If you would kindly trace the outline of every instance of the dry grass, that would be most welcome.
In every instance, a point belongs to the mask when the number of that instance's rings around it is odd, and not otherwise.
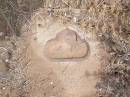
[[[98,38],[106,47],[111,56],[110,64],[107,65],[104,69],[104,71],[102,75],[102,80],[97,85],[97,89],[100,97],[130,97],[130,92],[129,94],[130,88],[130,47],[129,49],[130,43],[130,28],[129,30],[130,22],[130,6],[129,8],[130,1],[128,0],[36,0],[38,1],[32,0],[0,0],[0,14],[6,22],[6,26],[10,29],[5,33],[11,33],[0,37],[4,37],[4,39],[9,41],[5,41],[5,43],[6,47],[2,46],[4,48],[11,47],[7,50],[13,54],[10,57],[8,65],[9,71],[11,73],[0,76],[1,82],[0,86],[1,88],[10,86],[10,89],[15,86],[17,86],[14,88],[22,87],[19,89],[23,89],[24,85],[23,84],[25,81],[24,77],[22,73],[23,68],[23,64],[18,62],[19,58],[20,57],[17,57],[20,53],[18,49],[14,50],[14,44],[18,41],[16,36],[15,39],[10,38],[14,36],[20,35],[20,29],[22,25],[26,22],[30,23],[29,22],[29,19],[31,15],[34,11],[35,13],[39,7],[40,6],[44,10],[46,14],[59,19],[59,22],[66,23],[73,23],[78,25],[83,29],[85,29],[87,33],[88,32],[96,33]],[[26,97],[24,96],[19,96],[24,94],[25,93],[20,94],[16,97]],[[26,62],[26,61],[22,63],[28,64]],[[7,92],[6,94],[7,96],[9,92]],[[11,35],[11,37],[6,36]],[[13,85],[12,83],[17,83]]]

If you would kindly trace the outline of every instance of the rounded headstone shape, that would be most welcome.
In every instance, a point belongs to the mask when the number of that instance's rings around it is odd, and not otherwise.
[[[82,38],[74,31],[67,28],[68,29],[65,29],[59,32],[58,33],[55,38],[48,40],[45,45],[44,49],[44,53],[47,58],[60,60],[61,58],[61,60],[64,59],[80,59],[86,57],[88,54],[89,49],[88,44],[84,39],[80,39]]]

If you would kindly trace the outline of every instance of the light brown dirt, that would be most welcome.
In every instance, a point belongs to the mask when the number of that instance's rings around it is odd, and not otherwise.
[[[34,20],[38,18],[33,18],[31,29],[32,36],[27,40],[30,44],[29,48],[28,49],[28,55],[29,53],[31,59],[31,63],[28,66],[25,74],[27,78],[30,82],[29,86],[27,86],[28,94],[29,92],[29,97],[92,97],[96,97],[96,89],[95,87],[97,83],[100,79],[100,73],[102,70],[102,66],[106,64],[108,59],[106,55],[108,55],[103,47],[102,47],[100,42],[98,41],[93,33],[85,33],[84,35],[84,30],[81,30],[78,26],[74,25],[68,24],[65,25],[57,22],[50,19],[49,18],[44,20],[42,17],[43,22],[42,20],[41,22]],[[89,47],[89,52],[86,58],[85,56],[82,60],[78,60],[80,59],[80,53],[78,57],[76,50],[73,54],[77,56],[77,59],[73,60],[72,59],[70,54],[69,57],[66,57],[63,52],[63,56],[57,54],[53,55],[52,54],[52,58],[54,58],[58,56],[58,61],[56,61],[48,59],[45,53],[44,48],[48,40],[52,41],[51,47],[53,45],[54,49],[57,44],[53,40],[58,34],[61,39],[61,37],[59,34],[59,32],[64,30],[65,29],[70,29],[76,33],[79,37],[79,38],[84,40],[88,43]],[[70,59],[68,60],[64,60],[63,61],[64,57]],[[47,23],[45,26],[46,21],[52,22],[51,23]],[[66,34],[61,34],[63,35],[62,37],[66,37]],[[42,27],[38,25],[39,23],[43,26]],[[70,39],[74,37],[70,36],[69,35]],[[67,49],[66,52],[70,52]],[[38,33],[34,34],[32,34],[36,32]],[[50,51],[47,52],[51,54]],[[70,33],[68,32],[63,32],[66,33]],[[51,55],[47,56],[51,57]],[[69,41],[72,42],[71,40]]]
[[[93,32],[97,33],[101,39],[108,48],[112,55],[116,53],[116,54],[111,61],[114,66],[118,61],[118,57],[123,55],[129,51],[126,44],[128,43],[127,39],[126,39],[129,33],[129,15],[128,17],[129,9],[129,0],[36,0],[13,0],[14,2],[8,2],[8,0],[4,0],[8,3],[9,8],[1,7],[3,15],[5,14],[4,18],[0,16],[0,41],[6,38],[10,39],[9,37],[5,37],[6,35],[10,35],[10,30],[15,33],[15,27],[21,27],[25,22],[22,21],[26,21],[31,24],[31,28],[25,32],[30,32],[25,43],[29,41],[28,50],[28,55],[31,60],[29,65],[25,60],[28,60],[25,56],[26,51],[19,54],[19,57],[15,55],[9,59],[10,63],[5,65],[6,57],[8,55],[4,55],[0,62],[0,97],[96,97],[96,90],[95,86],[100,79],[100,72],[102,71],[102,67],[107,63],[109,59],[105,49],[95,36],[96,36]],[[117,70],[112,72],[114,74],[111,79],[107,76],[103,77],[101,83],[102,87],[98,86],[99,92],[103,93],[103,97],[108,96],[109,94],[113,97],[122,95],[124,96],[129,95],[128,91],[124,85],[129,86],[124,82],[127,82],[128,77],[125,70]],[[29,12],[35,12],[37,13],[32,15],[37,18],[32,18],[31,23],[27,14],[33,14]],[[115,74],[118,71],[124,74],[118,77],[123,80],[117,81],[118,78]],[[121,82],[121,86],[123,81],[123,87],[120,86],[121,91],[115,89]],[[40,7],[46,8],[39,12],[36,9]],[[70,35],[69,31],[65,31],[66,28],[70,30],[75,32]],[[60,41],[57,43],[55,40],[58,35]],[[62,45],[62,47],[56,51],[58,45]],[[21,48],[17,48],[20,52],[23,45],[19,44]],[[43,16],[41,13],[46,14],[50,17]],[[105,86],[110,86],[111,88],[104,89]],[[111,74],[111,67],[107,66],[110,71],[109,73]],[[55,16],[59,18],[59,20],[54,20]],[[13,54],[16,54],[14,47],[13,49]],[[18,7],[14,6],[17,5],[15,1],[18,1]],[[17,19],[19,26],[15,23]],[[118,36],[119,33],[119,38],[116,38],[116,34]],[[75,48],[70,50],[71,46]],[[0,5],[5,2],[3,0]],[[23,60],[19,59],[19,58],[23,57]],[[111,95],[112,91],[114,91],[113,95]],[[75,36],[80,37],[75,39]],[[111,53],[110,49],[114,50]],[[6,15],[6,11],[7,13],[12,13]],[[115,47],[117,43],[119,46]],[[123,78],[125,74],[127,77]],[[22,67],[27,64],[28,66]],[[16,31],[16,35],[17,33],[20,31]],[[120,54],[121,51],[124,54]],[[126,70],[127,66],[124,66]],[[26,69],[24,73],[23,72],[24,69]],[[62,24],[67,23],[69,24]]]

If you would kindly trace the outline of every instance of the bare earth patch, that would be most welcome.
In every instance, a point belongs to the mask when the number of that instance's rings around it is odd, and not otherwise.
[[[130,0],[1,0],[0,3],[0,97],[129,97],[130,95],[130,64],[130,28],[129,30],[130,22],[130,17],[129,13],[130,9]]]
[[[64,25],[55,21],[56,22],[51,21],[51,26],[49,26],[49,28],[39,26],[38,24],[43,25],[47,19],[45,19],[43,23],[43,21],[37,23],[36,19],[38,18],[36,16],[31,23],[33,24],[30,29],[33,29],[31,33],[37,32],[36,34],[32,35],[32,37],[28,40],[27,38],[27,40],[30,44],[29,48],[28,49],[28,55],[30,55],[31,61],[31,62],[28,66],[26,73],[25,72],[27,79],[31,82],[27,88],[28,88],[30,97],[40,97],[44,95],[44,97],[96,97],[96,89],[95,87],[97,83],[100,79],[100,74],[102,70],[102,66],[104,66],[108,61],[108,55],[103,47],[99,41],[98,41],[93,33],[87,33],[83,35],[84,30],[79,30],[78,26],[72,25],[70,24]],[[34,25],[35,27],[37,29],[34,29]]]

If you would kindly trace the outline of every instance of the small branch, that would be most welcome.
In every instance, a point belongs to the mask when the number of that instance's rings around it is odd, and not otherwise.
[[[0,8],[0,13],[7,23],[7,24],[9,27],[12,33],[16,33],[15,32],[8,19],[5,15],[1,9]]]

